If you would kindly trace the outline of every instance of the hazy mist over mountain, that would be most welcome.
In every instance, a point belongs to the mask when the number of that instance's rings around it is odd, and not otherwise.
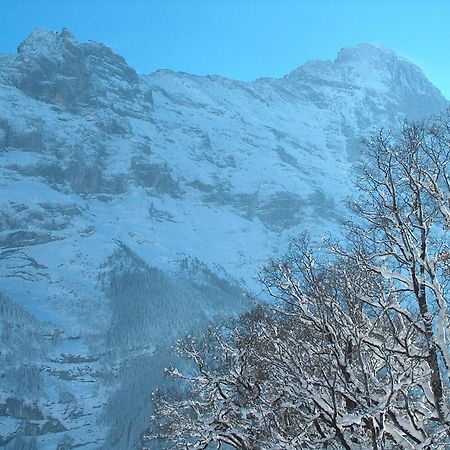
[[[284,250],[290,238],[307,230],[317,240],[326,233],[335,233],[349,215],[342,201],[353,192],[352,181],[358,164],[364,157],[361,139],[378,127],[395,127],[405,119],[424,119],[445,109],[449,103],[414,64],[386,48],[368,44],[342,49],[334,61],[311,61],[279,79],[263,78],[248,83],[217,76],[199,76],[165,70],[140,75],[106,45],[90,41],[80,44],[66,28],[58,33],[37,28],[19,45],[17,54],[0,54],[0,356],[0,447],[8,449],[137,449],[152,412],[151,392],[165,383],[163,370],[172,358],[169,347],[184,334],[201,330],[208,322],[239,313],[249,306],[248,293],[259,292],[257,270],[271,256]]]

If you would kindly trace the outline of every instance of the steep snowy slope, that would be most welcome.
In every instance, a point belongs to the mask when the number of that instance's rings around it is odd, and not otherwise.
[[[150,392],[163,381],[162,367],[169,361],[168,348],[176,337],[203,326],[208,320],[237,312],[246,306],[245,290],[255,288],[254,276],[266,258],[284,247],[289,238],[307,229],[315,235],[334,230],[346,215],[340,201],[351,192],[351,168],[361,157],[360,139],[375,127],[391,126],[404,118],[418,119],[442,110],[448,103],[415,65],[386,49],[367,44],[341,51],[334,62],[311,61],[282,79],[261,79],[248,83],[215,76],[202,77],[163,70],[141,77],[106,46],[92,42],[79,44],[66,29],[59,33],[36,29],[19,47],[17,55],[0,55],[0,340],[0,444],[10,448],[35,448],[136,449],[151,409]]]

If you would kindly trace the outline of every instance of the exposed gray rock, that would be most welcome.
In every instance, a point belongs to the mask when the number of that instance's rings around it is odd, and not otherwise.
[[[85,55],[82,49],[67,30],[57,33],[37,28],[18,48],[18,54],[15,62],[16,70],[11,77],[12,82],[20,89],[35,98],[44,101],[65,106],[71,106],[77,103],[84,103],[88,101],[90,93],[89,77],[86,65]]]
[[[37,436],[46,434],[51,433],[58,433],[63,432],[68,430],[63,426],[61,422],[56,419],[49,419],[44,421],[25,421],[22,431],[24,436]]]
[[[0,231],[23,229],[24,230],[32,228],[32,227],[48,231],[56,231],[65,229],[70,225],[75,217],[81,214],[80,208],[74,204],[42,203],[31,208],[23,204],[11,203],[0,209]],[[55,183],[48,183],[52,185]]]
[[[39,408],[35,405],[26,403],[23,399],[19,398],[11,397],[6,400],[6,402],[0,405],[0,416],[11,416],[16,418],[25,419],[41,420],[44,419],[44,416]]]
[[[262,222],[271,230],[279,231],[293,227],[301,223],[302,219],[304,200],[297,194],[289,192],[280,191],[266,200],[259,201],[257,208],[257,215]]]
[[[315,190],[313,193],[309,194],[305,202],[305,205],[312,208],[316,216],[325,219],[333,218],[339,223],[343,223],[344,219],[337,209],[336,204],[332,195],[327,194],[321,190]]]
[[[58,33],[45,30],[37,29],[18,47],[18,54],[14,63],[15,68],[10,77],[12,83],[20,89],[36,99],[63,106],[72,107],[98,103],[113,103],[116,99],[127,100],[132,100],[137,97],[139,80],[135,71],[127,65],[124,59],[105,45],[91,42],[80,45],[74,38],[68,30],[64,29]],[[151,102],[151,96],[147,91],[145,99]]]
[[[92,99],[105,99],[109,104],[116,100],[125,101],[130,101],[136,98],[139,80],[138,76],[134,69],[128,66],[123,57],[114,53],[110,48],[105,45],[94,42],[89,42],[81,45],[81,47],[85,56],[85,60],[90,83],[90,87],[92,94]],[[146,97],[147,101],[150,98]]]
[[[10,233],[5,236],[0,238],[0,248],[8,249],[9,248],[17,248],[29,246],[39,245],[61,239],[48,233],[41,233],[30,231],[16,231],[11,233]]]
[[[98,118],[96,124],[100,130],[104,132],[109,135],[126,135],[131,133],[131,126],[126,116],[122,116],[112,111],[108,111],[107,113],[103,110],[98,114]]]
[[[78,157],[70,161],[69,165],[64,172],[64,176],[68,181],[75,192],[83,194],[90,194],[102,192],[102,188],[104,184],[102,169],[100,165],[88,165],[82,157]]]
[[[177,197],[182,193],[181,189],[177,181],[171,176],[171,170],[168,165],[157,164],[149,162],[146,158],[134,157],[131,161],[131,170],[138,184],[142,185],[144,187],[154,189],[157,193],[166,194]]]
[[[4,118],[0,118],[0,150],[2,150],[8,147],[9,141],[8,143],[9,139],[10,128],[8,119]]]
[[[302,222],[302,210],[305,204],[305,200],[300,196],[294,193],[287,191],[281,191],[269,197],[262,197],[258,191],[247,193],[233,193],[226,183],[215,187],[215,189],[203,196],[203,200],[221,205],[229,205],[242,217],[251,220],[257,217],[269,229],[275,231],[285,230],[294,227]]]
[[[26,151],[43,151],[45,147],[43,136],[43,121],[38,118],[31,118],[19,123],[9,123],[9,120],[4,126],[4,147],[22,149]]]

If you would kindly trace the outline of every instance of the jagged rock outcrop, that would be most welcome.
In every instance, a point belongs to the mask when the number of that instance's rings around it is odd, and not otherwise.
[[[85,106],[89,104],[95,104],[99,106],[112,105],[117,99],[122,102],[135,100],[138,94],[139,77],[135,71],[127,65],[123,57],[116,54],[107,46],[93,42],[89,42],[79,45],[70,32],[65,28],[59,33],[36,28],[26,40],[19,45],[18,52],[13,64],[13,70],[10,76],[11,82],[20,89],[36,99],[57,105],[68,107]]]

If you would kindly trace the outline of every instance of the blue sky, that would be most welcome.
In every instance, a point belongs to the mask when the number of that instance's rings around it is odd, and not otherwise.
[[[138,72],[145,73],[164,68],[199,74],[217,74],[248,81],[263,76],[281,77],[310,59],[334,59],[340,48],[366,42],[381,44],[394,50],[418,64],[430,79],[450,99],[450,1],[439,0],[196,0],[0,0],[0,52],[15,52],[18,45],[36,26],[56,30],[68,27],[80,42],[91,39],[106,43],[123,56]]]

